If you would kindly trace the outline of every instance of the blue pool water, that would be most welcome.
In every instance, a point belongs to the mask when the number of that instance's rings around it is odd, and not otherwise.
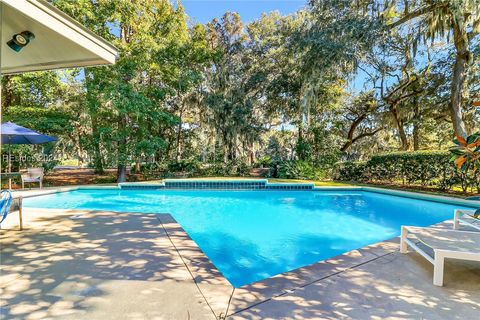
[[[25,207],[109,210],[128,212],[169,213],[176,219],[233,286],[237,287],[328,258],[370,244],[398,236],[401,225],[425,226],[452,218],[454,209],[463,207],[434,202],[361,191],[310,192],[294,191],[193,191],[109,190],[76,190],[75,191],[25,199]]]

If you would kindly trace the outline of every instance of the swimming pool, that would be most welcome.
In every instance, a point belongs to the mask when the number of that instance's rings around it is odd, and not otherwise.
[[[452,218],[454,209],[470,209],[461,206],[363,191],[257,191],[155,190],[82,189],[73,191],[25,199],[24,207],[104,210],[125,212],[170,213],[197,244],[217,268],[233,286],[237,287],[329,258],[348,251],[397,236],[401,225],[425,226]]]

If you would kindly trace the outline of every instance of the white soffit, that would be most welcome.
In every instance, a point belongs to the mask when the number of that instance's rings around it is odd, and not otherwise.
[[[1,74],[10,74],[52,69],[114,64],[117,56],[117,49],[108,42],[90,31],[61,11],[43,0],[0,0],[1,10],[1,50]],[[15,52],[7,44],[13,35],[24,31],[31,31],[36,37],[19,52]]]

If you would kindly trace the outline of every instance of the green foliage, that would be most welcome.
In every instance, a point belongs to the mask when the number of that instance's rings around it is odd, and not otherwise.
[[[219,162],[214,163],[208,165],[199,172],[198,174],[202,176],[248,176],[250,172],[251,167],[247,165],[242,161],[228,161],[227,163]]]
[[[42,72],[28,73],[16,75],[7,75],[2,78],[2,108],[8,111],[9,107],[14,105],[26,107],[43,107],[47,105],[54,105],[57,101],[58,97],[65,93],[67,85],[61,81],[59,73],[54,71],[48,71],[46,72]]]
[[[259,158],[255,164],[256,167],[260,167],[267,168],[272,167],[270,166],[274,165],[274,160],[269,156],[264,156],[260,158]]]
[[[182,160],[178,161],[172,162],[168,164],[167,169],[170,172],[184,172],[187,174],[193,174],[199,171],[200,169],[200,164],[198,161],[194,160]]]
[[[17,124],[42,133],[56,136],[60,136],[73,131],[71,124],[73,120],[72,115],[60,108],[51,107],[51,108],[30,107],[20,106],[10,106],[3,115],[3,120],[13,122]]]
[[[350,181],[365,182],[367,178],[366,179],[367,161],[348,161],[347,162],[343,162],[335,164],[335,169],[333,177],[335,180],[346,181]]]
[[[108,184],[115,183],[116,181],[116,177],[112,176],[109,176],[105,177],[99,177],[95,178],[94,183],[97,184]]]
[[[478,188],[478,175],[468,175],[457,171],[450,160],[450,153],[447,151],[418,151],[416,152],[397,152],[372,156],[368,161],[362,162],[341,162],[336,165],[334,177],[336,180],[347,181],[392,183],[396,184],[411,185],[433,186],[443,190],[451,190],[453,186],[460,185],[465,192],[470,189]]]
[[[449,150],[453,155],[452,159],[459,170],[465,171],[472,170],[474,173],[478,170],[480,170],[480,132],[468,136],[465,140],[463,137],[457,137],[453,142],[457,145]]]
[[[278,178],[289,179],[293,179],[316,180],[324,177],[324,172],[318,168],[314,167],[309,163],[305,161],[299,160],[294,160],[290,161],[286,161],[279,164],[278,174]]]

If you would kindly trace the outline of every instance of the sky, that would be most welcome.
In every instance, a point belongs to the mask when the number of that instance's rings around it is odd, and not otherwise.
[[[306,5],[306,0],[182,0],[181,2],[184,7],[187,14],[191,19],[193,23],[206,23],[210,21],[214,18],[220,18],[226,11],[238,12],[244,22],[249,22],[261,17],[263,12],[278,11],[284,15],[292,13],[300,9]]]

